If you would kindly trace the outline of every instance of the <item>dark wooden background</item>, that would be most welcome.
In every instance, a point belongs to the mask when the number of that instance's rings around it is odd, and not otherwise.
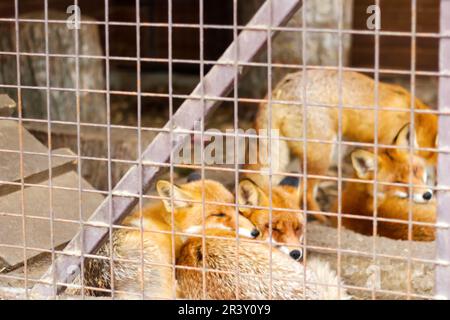
[[[200,34],[198,28],[176,27],[173,31],[173,59],[185,59],[200,60]],[[140,32],[141,40],[141,57],[168,58],[168,32],[167,27],[142,27]],[[136,57],[136,28],[132,26],[118,26],[110,25],[109,29],[110,45],[110,56]],[[204,34],[204,60],[216,60],[227,47],[232,40],[233,35],[231,30],[205,29]],[[204,24],[232,25],[233,17],[232,0],[204,1]],[[167,0],[141,0],[140,15],[141,22],[168,23],[168,18]],[[199,0],[173,0],[173,23],[199,23]],[[136,22],[135,2],[131,0],[109,0],[109,21]],[[81,9],[81,14],[90,16],[100,21],[105,20],[104,1],[98,0],[79,0],[78,3]],[[23,14],[33,11],[41,12],[44,19],[44,0],[19,0],[19,14]],[[0,18],[14,18],[14,0],[0,0]],[[50,10],[66,11],[67,7],[75,2],[71,0],[48,0]],[[178,72],[198,73],[199,66],[190,64],[174,64],[174,70]],[[163,71],[167,69],[167,65],[163,63],[142,63],[142,69]],[[114,66],[135,68],[135,63],[123,62],[116,62]],[[105,34],[103,27],[100,27],[103,43]],[[48,18],[52,19],[51,12]]]
[[[411,38],[407,36],[381,36],[380,41],[380,67],[409,70],[411,66]],[[381,0],[382,24],[382,31],[411,31],[411,0]],[[180,28],[173,28],[173,58],[199,60],[200,56],[199,30],[194,28]],[[167,58],[168,54],[168,30],[163,27],[143,27],[141,31],[141,57]],[[136,29],[132,26],[110,26],[110,55],[136,57]],[[439,32],[439,0],[417,0],[417,32]],[[351,65],[359,67],[374,67],[374,35],[353,35]],[[418,70],[438,70],[438,39],[417,37],[416,66]],[[232,39],[232,30],[205,29],[204,59],[213,60],[219,57],[221,53]],[[222,0],[220,1],[204,1],[205,9],[204,22],[222,25],[229,25],[233,22],[232,0]],[[173,0],[173,22],[178,23],[199,23],[199,0]],[[167,0],[141,0],[141,22],[167,22]],[[126,0],[110,0],[109,16],[111,21],[135,21],[136,15],[134,1]],[[354,0],[353,28],[359,30],[367,30],[366,23],[368,16],[366,10],[368,6],[374,4],[375,0]],[[104,20],[104,1],[78,0],[83,13],[99,20]],[[43,16],[44,0],[19,0],[19,12],[41,11]],[[14,0],[1,0],[0,5],[0,17],[14,17]],[[174,64],[174,71],[184,73],[198,73],[199,65],[185,64]],[[65,10],[74,0],[48,0],[50,9]],[[143,69],[165,72],[167,65],[163,63],[143,63]],[[135,68],[135,64],[126,62],[116,62],[117,67]],[[103,28],[100,33],[104,36]]]
[[[411,37],[407,36],[380,36],[380,68],[387,68],[407,70],[411,69]],[[380,0],[381,14],[381,31],[394,31],[411,32],[411,0]],[[417,37],[416,48],[416,66],[417,70],[425,70],[429,71],[438,69],[438,57],[439,39],[431,38]],[[374,36],[370,35],[354,35],[352,41],[351,64],[358,67],[374,67],[374,49],[375,47]],[[417,0],[417,32],[439,32],[439,0]],[[366,21],[369,15],[366,12],[367,7],[374,4],[375,0],[354,0],[353,28],[357,30],[367,30]]]

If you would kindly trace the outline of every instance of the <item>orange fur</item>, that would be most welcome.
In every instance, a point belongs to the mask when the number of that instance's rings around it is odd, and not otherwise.
[[[86,267],[87,273],[93,276],[89,281],[88,285],[98,287],[110,288],[113,280],[117,298],[138,298],[142,292],[141,279],[143,274],[145,294],[147,298],[175,298],[174,290],[177,286],[173,278],[173,264],[183,242],[182,236],[175,235],[173,244],[172,228],[176,232],[201,233],[203,229],[222,227],[231,232],[237,228],[251,230],[255,229],[254,225],[244,217],[238,215],[234,207],[234,196],[220,183],[210,180],[191,182],[180,186],[172,185],[167,181],[158,181],[157,186],[158,193],[164,200],[144,208],[141,214],[138,210],[125,219],[123,224],[140,228],[142,223],[143,233],[139,230],[120,229],[115,232],[113,238],[113,253],[109,252],[110,248],[109,244],[104,245],[99,251],[106,256],[113,255],[116,259],[121,258],[127,261],[114,261],[114,278],[110,278],[111,270],[105,261],[92,260]],[[219,202],[224,204],[202,204],[203,199],[207,202]],[[142,271],[142,260],[145,267]],[[172,215],[174,219],[172,224]]]
[[[305,73],[299,72],[287,75],[273,91],[272,100],[293,101],[300,104],[303,100],[303,93],[306,92],[307,109],[303,110],[302,106],[277,103],[272,104],[270,113],[267,103],[260,104],[255,123],[255,129],[267,129],[270,117],[273,129],[278,129],[281,137],[301,139],[306,128],[307,139],[325,140],[330,142],[336,141],[339,133],[339,115],[342,114],[342,135],[346,140],[373,143],[376,135],[380,144],[390,144],[399,130],[410,121],[411,96],[408,91],[397,85],[382,83],[378,83],[378,111],[374,111],[375,99],[375,80],[365,75],[354,72],[342,72],[342,80],[337,71],[321,70],[310,70]],[[316,142],[308,142],[306,146],[307,174],[326,175],[332,161],[333,144]],[[426,148],[435,148],[437,133],[437,115],[416,112],[414,121],[418,146]],[[287,141],[281,140],[278,148],[272,148],[273,155],[271,159],[279,159],[278,163],[272,163],[272,172],[285,172],[291,155],[297,156],[301,162],[304,157],[304,147],[302,141]],[[317,179],[308,179],[307,187],[308,210],[319,211],[320,209],[315,199],[314,192],[317,185]],[[249,177],[260,185],[268,185],[267,176],[260,174],[248,174]],[[434,165],[436,161],[436,153],[420,150],[419,155],[427,159],[428,163]],[[431,109],[418,99],[414,100],[415,109],[426,110]],[[259,163],[246,166],[252,170],[261,170],[264,166]],[[378,117],[378,132],[375,133],[375,125],[376,113]],[[387,110],[387,108],[401,109],[399,111]],[[355,107],[364,107],[373,109],[356,109]],[[342,101],[343,109],[337,108]],[[320,107],[324,105],[336,107]],[[307,116],[304,120],[304,110]]]
[[[252,208],[240,207],[241,213],[251,221],[258,229],[261,233],[262,239],[269,239],[270,225],[272,225],[272,239],[277,247],[281,246],[287,248],[287,251],[297,250],[301,250],[305,219],[302,213],[300,213],[299,200],[301,195],[300,191],[300,187],[284,186],[278,185],[272,187],[272,198],[270,199],[267,192],[260,188],[250,180],[242,180],[239,186],[238,200],[240,205],[261,207],[263,208]],[[270,214],[270,205],[273,209]]]
[[[391,183],[408,184],[410,180],[410,173],[412,171],[413,199],[420,198],[429,188],[423,178],[426,171],[426,162],[418,156],[411,156],[406,152],[392,150],[380,150],[378,155],[377,190],[377,217],[409,221],[410,207],[412,214],[411,222],[419,222],[436,223],[436,202],[432,199],[418,203],[411,201],[408,186],[386,185],[378,183]],[[348,182],[342,194],[342,213],[359,216],[374,217],[374,183],[364,183]],[[377,221],[377,234],[383,236],[395,239],[408,239],[408,224],[396,222]],[[354,219],[344,217],[341,224],[347,228],[368,235],[373,235],[373,221],[364,219]],[[412,230],[412,239],[420,241],[432,241],[435,237],[435,229],[429,226],[413,225]],[[354,161],[354,166],[358,167],[357,161],[365,161],[364,156],[374,160],[375,155],[367,151],[357,150],[352,154],[352,158],[359,157],[363,158]],[[369,181],[374,180],[374,170],[368,170],[364,175],[359,168],[355,168],[355,177]],[[333,223],[337,226],[337,220],[333,218]],[[333,212],[337,212],[337,202]]]
[[[212,229],[206,231],[207,236],[204,242],[198,237],[189,238],[182,247],[177,262],[177,277],[183,298],[190,299],[270,299],[350,299],[336,274],[327,263],[319,260],[310,260],[307,267],[300,263],[296,263],[284,254],[274,248],[270,248],[267,244],[245,239],[241,239],[238,244],[234,234],[228,231]],[[208,269],[203,273],[204,267]]]

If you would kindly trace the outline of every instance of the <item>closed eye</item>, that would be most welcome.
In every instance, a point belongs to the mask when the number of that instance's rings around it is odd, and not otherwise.
[[[224,213],[217,213],[215,214],[211,214],[211,216],[220,217],[224,217],[227,215]]]
[[[278,232],[281,231],[277,228],[273,226],[272,227],[272,231]],[[270,224],[266,224],[265,228],[266,227],[268,229],[270,229]]]

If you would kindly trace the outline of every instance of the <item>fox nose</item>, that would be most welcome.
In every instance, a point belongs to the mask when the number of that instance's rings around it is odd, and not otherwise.
[[[423,195],[423,199],[427,201],[431,200],[433,195],[432,196],[432,192],[428,191],[426,191]]]
[[[292,258],[297,261],[301,259],[302,257],[302,251],[300,250],[292,250],[289,254],[291,257]]]
[[[251,232],[251,236],[254,238],[258,237],[260,234],[259,230],[255,228],[255,230],[254,228]]]

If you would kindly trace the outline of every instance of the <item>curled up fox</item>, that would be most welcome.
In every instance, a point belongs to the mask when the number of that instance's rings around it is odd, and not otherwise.
[[[354,177],[362,182],[348,182],[343,190],[342,199],[342,213],[346,215],[342,220],[342,225],[347,228],[370,236],[375,232],[379,235],[395,239],[407,240],[411,236],[412,240],[421,241],[431,241],[435,239],[435,229],[433,225],[436,221],[436,203],[433,197],[433,193],[427,183],[428,182],[426,160],[402,148],[410,144],[409,125],[405,125],[394,140],[393,145],[400,148],[381,148],[376,155],[373,150],[359,149],[352,152],[351,157],[354,173]],[[376,230],[373,222],[375,210],[378,221]],[[332,221],[334,225],[338,224],[337,219],[333,217]],[[337,203],[335,203],[333,212],[337,213]],[[377,185],[376,190],[373,183],[366,183],[376,181]],[[408,228],[411,223],[411,232]],[[375,168],[377,172],[375,177]]]
[[[274,297],[286,299],[349,299],[343,285],[327,263],[312,259],[307,268],[296,262],[276,248],[254,240],[259,234],[257,228],[244,216],[236,214],[234,197],[221,183],[211,180],[197,180],[181,185],[174,185],[167,181],[158,181],[157,190],[163,200],[143,209],[141,214],[138,210],[123,222],[125,228],[114,231],[112,244],[107,243],[96,253],[106,259],[89,259],[85,264],[84,284],[88,294],[96,295],[113,290],[115,298],[124,299],[136,299],[142,297],[156,299],[191,298],[202,298],[203,286],[202,271],[194,271],[205,264],[207,269],[206,298],[219,299],[234,299],[237,285],[241,293],[238,297],[244,299]],[[237,281],[235,273],[250,274],[245,280]],[[267,272],[270,268],[272,262],[273,284],[271,288]],[[220,270],[227,270],[229,274],[221,275]],[[240,239],[239,250],[236,241],[238,236]],[[177,236],[172,235],[172,225]],[[203,233],[206,237],[203,248]],[[290,279],[299,279],[295,284]],[[236,264],[238,253],[240,264]],[[267,258],[273,254],[273,261]],[[304,278],[308,281],[305,287]],[[137,230],[131,228],[139,226]]]
[[[173,266],[186,236],[202,233],[203,227],[229,231],[232,234],[238,225],[239,234],[246,237],[255,238],[259,233],[252,223],[244,217],[237,216],[234,206],[234,196],[220,183],[212,180],[194,181],[178,186],[162,180],[157,183],[157,191],[163,200],[144,208],[142,212],[136,211],[122,223],[126,228],[115,230],[112,237],[112,244],[107,243],[101,247],[97,255],[106,257],[103,259],[87,259],[83,278],[89,294],[96,295],[102,295],[109,290],[113,290],[117,298],[135,299],[141,297],[156,299],[168,299],[175,298],[179,294],[174,276]],[[172,227],[177,234],[172,236]],[[204,196],[206,203],[204,207],[202,202]],[[111,266],[110,257],[114,258]],[[98,290],[88,290],[94,287]]]

